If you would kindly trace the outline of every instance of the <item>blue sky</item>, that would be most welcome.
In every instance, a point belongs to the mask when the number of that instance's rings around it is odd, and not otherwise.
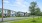
[[[16,11],[28,12],[29,12],[29,8],[30,4],[32,1],[36,1],[38,6],[39,7],[40,7],[41,12],[42,10],[42,0],[4,0],[4,9],[8,9]],[[2,1],[0,0],[0,8],[2,8],[2,3],[1,5]]]

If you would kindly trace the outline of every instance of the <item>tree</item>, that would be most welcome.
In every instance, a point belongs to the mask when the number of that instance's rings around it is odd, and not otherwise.
[[[40,14],[40,8],[36,8],[36,10],[35,14],[39,16],[38,14]]]
[[[2,17],[2,11],[0,9],[0,17]]]
[[[40,16],[42,16],[42,12],[40,12]]]
[[[34,21],[35,10],[36,5],[37,7],[37,3],[35,2],[31,2],[29,8],[31,15],[33,15],[33,19]]]
[[[39,20],[40,12],[40,8],[38,8],[40,7],[36,8],[36,12],[35,13],[38,17]]]
[[[0,12],[0,17],[2,17],[2,12]]]
[[[17,17],[20,17],[20,12],[21,11],[17,12]]]
[[[8,15],[10,18],[11,12],[11,10],[8,10]]]
[[[24,13],[24,17],[25,15],[27,13]]]

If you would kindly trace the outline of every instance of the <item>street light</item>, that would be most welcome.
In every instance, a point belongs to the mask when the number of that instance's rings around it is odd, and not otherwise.
[[[2,1],[2,23],[3,21],[3,0]]]

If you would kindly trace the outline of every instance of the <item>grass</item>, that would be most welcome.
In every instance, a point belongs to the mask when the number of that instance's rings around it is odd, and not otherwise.
[[[3,17],[1,16],[0,16],[1,19]]]
[[[8,20],[4,22],[15,23],[42,23],[42,18],[41,16],[38,20],[38,18],[34,18],[35,22],[32,22],[33,20],[32,16],[31,18],[26,18],[26,16],[24,20],[22,17],[22,19],[18,17],[16,17],[20,19],[16,19],[11,21]]]
[[[37,22],[32,22],[33,19],[31,18],[30,19],[18,21],[14,21],[10,23],[42,23],[42,18],[41,18],[37,19],[39,18],[34,18],[34,20]]]

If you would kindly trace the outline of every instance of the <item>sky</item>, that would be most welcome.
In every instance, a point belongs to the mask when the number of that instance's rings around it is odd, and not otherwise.
[[[29,7],[31,2],[36,1],[38,6],[42,12],[42,0],[4,0],[3,4],[4,2],[4,9],[9,9],[15,11],[27,12],[29,12]],[[2,8],[2,0],[0,0],[0,8]]]

